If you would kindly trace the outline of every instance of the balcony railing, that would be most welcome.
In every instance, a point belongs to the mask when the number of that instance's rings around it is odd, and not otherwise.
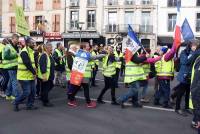
[[[196,28],[196,32],[200,32],[200,27],[197,26]]]
[[[135,0],[130,1],[132,0],[125,0],[124,3],[124,5],[134,5],[135,4]]]
[[[127,33],[128,31],[128,24],[119,24],[121,25],[113,24],[109,24],[105,26],[105,32],[108,33]],[[153,33],[153,26],[151,25],[144,25],[130,24],[133,29],[134,32],[139,33]]]
[[[79,2],[77,1],[72,1],[74,2],[70,2],[70,7],[78,7],[79,6]]]
[[[140,25],[139,30],[140,33],[153,33],[153,25]]]
[[[142,0],[141,3],[143,5],[148,5],[152,4],[152,1],[150,0]]]
[[[107,2],[108,6],[118,5],[118,0],[108,0],[108,4]]]

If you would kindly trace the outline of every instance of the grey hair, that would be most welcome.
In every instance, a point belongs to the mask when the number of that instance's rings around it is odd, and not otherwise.
[[[189,42],[191,42],[191,45],[196,45],[199,50],[200,46],[200,41],[197,39],[193,39]]]

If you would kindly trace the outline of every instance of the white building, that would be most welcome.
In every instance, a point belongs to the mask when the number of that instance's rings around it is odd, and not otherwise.
[[[122,36],[124,40],[126,40],[128,23],[129,24],[133,27],[133,29],[137,34],[143,45],[148,48],[151,47],[151,48],[155,48],[155,46],[157,37],[156,35],[157,31],[156,25],[157,27],[157,8],[156,4],[157,4],[156,0],[104,0],[104,35],[108,40],[107,39],[108,44],[112,43],[109,38],[114,38],[118,35]]]
[[[158,42],[162,44],[171,44],[173,39],[174,31],[174,27],[176,23],[177,8],[176,7],[177,0],[158,0],[158,34],[157,32],[158,38]],[[180,8],[181,14],[181,20],[183,23],[185,16],[187,19],[188,20],[193,32],[194,32],[195,37],[199,38],[200,36],[200,0],[181,0],[181,10]]]

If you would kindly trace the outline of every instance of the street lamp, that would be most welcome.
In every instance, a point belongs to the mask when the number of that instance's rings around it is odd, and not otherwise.
[[[77,25],[78,23],[78,27],[80,31],[80,45],[81,43],[81,37],[82,27],[84,23],[85,22],[78,22]]]

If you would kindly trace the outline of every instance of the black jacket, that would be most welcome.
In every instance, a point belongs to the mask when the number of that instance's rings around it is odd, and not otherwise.
[[[131,61],[137,64],[142,63],[147,59],[146,56],[144,56],[138,57],[140,56],[136,53],[132,56]]]
[[[22,51],[24,52],[21,52],[20,57],[21,55],[22,61],[23,63],[30,72],[32,72],[33,75],[36,75],[35,69],[33,68],[29,55],[28,57],[28,53],[26,51]]]
[[[198,121],[200,121],[200,58],[197,58],[195,63],[194,64],[194,75],[193,80],[191,85],[191,89],[192,99],[194,109],[194,113]]]
[[[57,71],[64,72],[65,70],[65,62],[66,61],[62,60],[62,63],[60,63],[61,58],[60,60],[61,57],[59,57],[57,52],[55,51],[54,50],[53,57],[53,58],[56,64],[55,69]]]
[[[42,74],[46,73],[47,71],[47,55],[43,53],[40,58],[39,61],[40,69]],[[55,67],[55,63],[51,55],[50,58],[50,73],[49,80],[54,80],[54,73]]]

